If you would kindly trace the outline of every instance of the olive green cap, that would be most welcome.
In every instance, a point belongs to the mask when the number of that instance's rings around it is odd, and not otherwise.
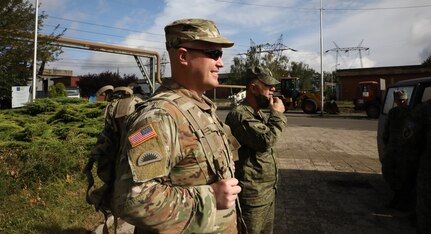
[[[278,85],[280,82],[276,79],[273,76],[270,70],[261,66],[250,66],[246,71],[246,77],[247,83],[249,83],[254,80],[256,79],[260,81],[266,85]]]
[[[219,31],[217,27],[214,22],[210,20],[200,19],[180,19],[182,20],[177,20],[168,25],[164,28],[165,32],[166,42],[166,47],[167,49],[180,47],[179,46],[185,42],[198,41],[207,42],[217,44],[224,48],[231,47],[235,44],[231,41],[221,36]]]

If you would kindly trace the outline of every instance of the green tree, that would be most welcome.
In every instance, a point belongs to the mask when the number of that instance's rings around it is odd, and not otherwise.
[[[309,67],[309,65],[302,62],[291,62],[291,69],[290,74],[292,77],[296,77],[300,78],[300,89],[303,90],[315,90],[320,89],[320,73],[318,73],[313,69]]]
[[[247,67],[254,65],[254,66],[259,65],[268,68],[276,79],[280,79],[282,77],[287,75],[288,71],[288,64],[289,60],[287,56],[281,54],[281,53],[274,51],[261,52],[263,48],[260,46],[251,46],[245,55],[245,59],[234,57],[230,72],[231,74],[231,78],[229,83],[234,84],[246,84],[245,76],[245,72]]]
[[[422,65],[425,66],[431,67],[431,54],[427,59],[423,61]]]
[[[123,86],[127,86],[131,83],[137,83],[138,77],[134,74],[126,75],[125,73],[122,78],[118,73],[108,71],[98,74],[89,74],[81,76],[79,82],[78,80],[78,85],[81,91],[81,95],[88,97],[94,95],[102,87],[106,85],[112,85],[115,87]]]
[[[54,85],[52,85],[49,87],[49,91],[50,97],[54,98],[57,97],[66,97],[67,95],[67,93],[65,87],[63,83],[58,83]]]
[[[34,34],[35,9],[27,0],[2,0],[0,3],[0,102],[2,107],[11,105],[11,86],[27,85],[32,76],[34,49],[34,44],[33,40]],[[50,45],[51,40],[41,39],[38,42],[38,55],[37,60],[46,62],[54,60],[62,52],[59,47]],[[43,28],[43,22],[47,16],[43,11],[39,17],[38,28]],[[61,33],[55,37],[63,35]]]
[[[245,59],[243,58],[238,57],[234,57],[233,61],[233,65],[231,65],[231,71],[230,69],[231,76],[228,82],[229,84],[233,84],[244,85],[246,84],[245,74],[246,68],[250,66],[251,65],[259,65],[260,63],[260,59],[259,61],[257,50],[259,49],[256,47],[250,47],[245,55]]]
[[[229,84],[234,84],[241,85],[245,84],[245,79],[243,78],[245,70],[245,63],[243,63],[241,59],[237,57],[234,57],[233,60],[233,65],[231,65],[230,76],[227,82]]]

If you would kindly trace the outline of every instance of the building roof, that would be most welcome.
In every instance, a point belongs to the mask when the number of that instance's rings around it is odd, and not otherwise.
[[[339,77],[359,76],[358,75],[364,76],[369,75],[367,76],[374,75],[397,75],[417,73],[423,73],[427,75],[431,74],[431,67],[429,67],[421,65],[412,65],[408,66],[402,66],[380,67],[365,68],[345,69],[340,69],[336,71],[336,76]]]

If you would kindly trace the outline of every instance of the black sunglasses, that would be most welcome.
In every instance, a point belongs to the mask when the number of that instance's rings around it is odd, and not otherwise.
[[[191,51],[198,51],[203,53],[208,57],[212,59],[217,60],[222,57],[223,53],[223,51],[221,50],[216,50],[204,49],[200,49],[184,47],[178,47],[180,48],[184,48]]]

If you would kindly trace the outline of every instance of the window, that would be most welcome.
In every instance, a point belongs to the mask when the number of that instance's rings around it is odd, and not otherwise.
[[[383,112],[384,114],[388,114],[389,110],[395,107],[394,98],[394,94],[393,96],[394,91],[399,90],[403,90],[407,91],[408,97],[408,103],[410,106],[411,102],[411,97],[414,87],[415,86],[406,86],[404,87],[394,87],[387,90],[387,93],[385,101],[383,108]],[[431,92],[431,90],[428,91]]]
[[[421,101],[421,102],[425,102],[430,99],[431,99],[431,86],[427,86],[429,87],[425,87]]]

